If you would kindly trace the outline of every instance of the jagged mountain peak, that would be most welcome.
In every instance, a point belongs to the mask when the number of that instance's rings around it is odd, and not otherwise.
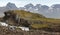
[[[60,4],[55,4],[50,7],[54,8],[60,8]]]
[[[41,6],[41,4],[36,4],[35,8],[40,8]]]
[[[7,5],[11,4],[10,5],[14,4],[15,3],[8,2]]]
[[[27,5],[31,6],[35,6],[31,3],[27,4]]]
[[[16,5],[13,3],[9,3],[11,2],[7,3],[6,8],[9,9],[17,9]]]
[[[36,6],[41,6],[41,4],[36,4]]]
[[[31,7],[32,8],[35,6],[31,3],[24,6],[24,7],[28,9]]]

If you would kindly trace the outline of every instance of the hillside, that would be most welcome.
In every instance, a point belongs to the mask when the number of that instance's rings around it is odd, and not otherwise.
[[[17,14],[15,15],[19,15],[19,17],[24,18],[34,19],[41,18],[45,18],[43,15],[35,13],[32,13],[28,11],[20,10],[15,10],[11,13]]]
[[[7,13],[10,13],[14,15],[18,15],[18,17],[28,20],[34,21],[32,20],[34,20],[47,22],[56,23],[60,23],[60,19],[48,18],[47,18],[44,16],[40,14],[28,12],[23,10],[13,10],[11,11],[7,11]]]
[[[31,29],[37,30],[35,29],[42,30],[51,31],[56,32],[60,32],[60,19],[48,18],[47,18],[44,16],[40,14],[28,12],[29,11],[19,10],[9,10],[11,11],[6,11],[5,14],[4,19],[6,23],[6,20],[8,20],[8,24],[11,25],[24,26],[26,26],[30,28]],[[57,28],[57,29],[56,30],[56,28]]]

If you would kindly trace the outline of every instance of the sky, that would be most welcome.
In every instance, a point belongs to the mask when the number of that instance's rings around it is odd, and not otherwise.
[[[15,3],[16,6],[18,7],[22,7],[27,4],[32,3],[33,5],[40,4],[50,6],[54,4],[60,4],[60,0],[0,0],[0,7],[6,6],[8,2]]]

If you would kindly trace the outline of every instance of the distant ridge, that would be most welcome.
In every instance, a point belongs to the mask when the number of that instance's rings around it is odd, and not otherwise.
[[[19,7],[18,9],[14,3],[9,3],[11,2],[7,3],[7,5],[3,7],[0,7],[0,14],[1,12],[0,16],[5,16],[3,15],[4,11],[11,10],[24,10],[29,11],[35,13],[41,14],[48,18],[55,18],[60,19],[60,4],[54,4],[50,7],[46,5],[36,4],[35,6],[31,3],[26,5],[23,7]]]

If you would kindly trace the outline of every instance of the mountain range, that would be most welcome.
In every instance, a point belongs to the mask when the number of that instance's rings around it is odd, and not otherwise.
[[[32,4],[31,3],[26,5],[23,7],[16,8],[18,7],[13,3],[11,3],[9,2],[6,6],[2,7],[0,7],[0,17],[3,16],[4,16],[4,12],[8,10],[24,10],[29,11],[33,13],[36,13],[41,14],[48,18],[60,18],[60,4],[54,4],[51,6],[50,7],[46,5],[36,4],[35,6]]]

